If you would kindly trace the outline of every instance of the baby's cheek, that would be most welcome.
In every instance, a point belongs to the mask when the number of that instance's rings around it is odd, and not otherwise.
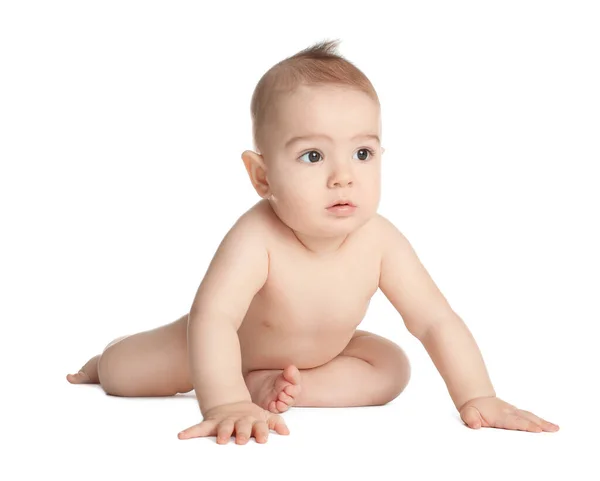
[[[298,214],[306,211],[312,202],[314,202],[314,195],[315,195],[311,189],[303,188],[295,183],[288,183],[287,187],[282,193],[286,207],[294,210]]]

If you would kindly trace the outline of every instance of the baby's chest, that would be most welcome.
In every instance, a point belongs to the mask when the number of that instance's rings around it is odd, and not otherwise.
[[[379,264],[375,258],[366,258],[342,259],[338,262],[317,261],[313,260],[304,262],[294,259],[279,259],[271,258],[269,278],[262,293],[265,323],[273,325],[283,325],[298,329],[318,330],[337,329],[357,325],[362,320],[371,298],[377,289],[379,277]]]

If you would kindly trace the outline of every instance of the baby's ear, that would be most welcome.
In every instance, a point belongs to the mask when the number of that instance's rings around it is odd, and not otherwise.
[[[385,148],[382,147],[382,154],[385,153]]]
[[[263,156],[252,151],[247,150],[242,153],[242,159],[249,176],[252,184],[260,197],[264,198],[268,196],[269,192],[269,187],[266,175],[266,169]]]

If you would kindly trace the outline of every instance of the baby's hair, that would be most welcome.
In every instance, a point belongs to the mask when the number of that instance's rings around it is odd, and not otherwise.
[[[252,135],[255,149],[260,152],[260,147],[263,140],[263,129],[269,108],[276,100],[276,96],[283,93],[290,93],[300,85],[323,85],[328,84],[344,86],[357,89],[366,93],[379,104],[379,98],[372,84],[363,72],[352,63],[336,52],[340,39],[319,42],[279,62],[269,69],[261,78],[255,88],[251,102]]]

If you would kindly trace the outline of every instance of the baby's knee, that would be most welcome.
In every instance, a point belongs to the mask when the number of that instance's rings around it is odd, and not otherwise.
[[[382,397],[383,403],[389,402],[396,398],[404,391],[408,384],[411,376],[411,364],[405,352],[398,346],[393,353],[390,352],[382,372],[382,376],[384,380],[382,383]]]
[[[98,361],[98,373],[99,383],[103,389],[107,394],[119,396],[123,394],[119,392],[118,371],[115,367],[115,356],[112,347],[118,340],[115,340],[105,348]]]
[[[126,338],[130,336],[129,335],[125,335],[117,338],[112,341],[105,347],[103,352],[104,352],[114,345]]]
[[[135,377],[133,372],[135,361],[132,357],[127,345],[119,344],[119,342],[130,336],[123,336],[112,341],[103,351],[98,361],[98,375],[99,383],[106,393],[115,396],[131,396],[136,395],[131,390]]]

